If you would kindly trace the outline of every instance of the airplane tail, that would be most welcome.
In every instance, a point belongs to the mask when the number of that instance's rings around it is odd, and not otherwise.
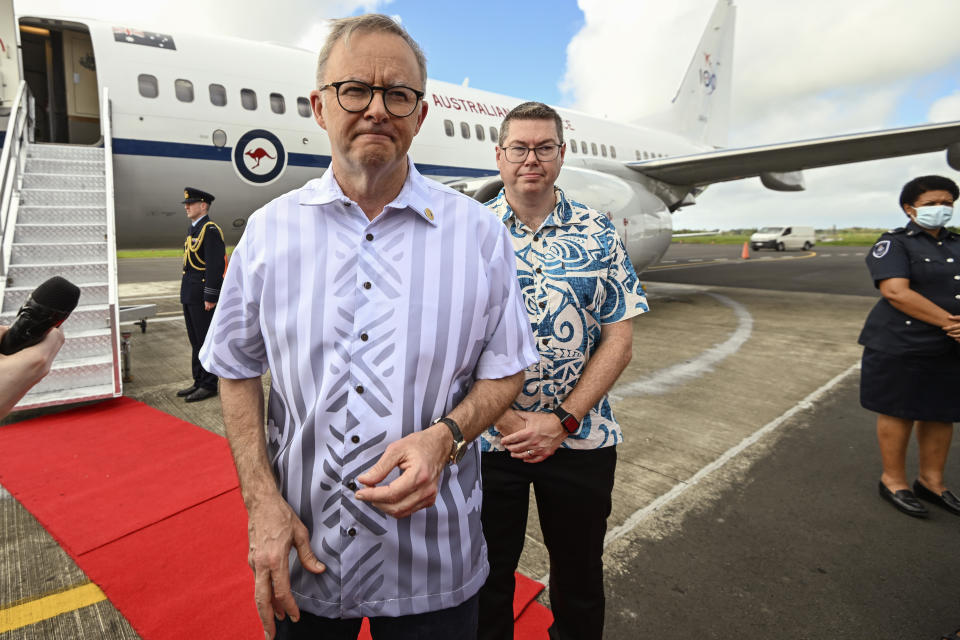
[[[726,147],[730,108],[733,64],[733,50],[736,10],[732,0],[718,0],[679,89],[673,100],[670,115],[674,130],[689,139],[716,147]]]

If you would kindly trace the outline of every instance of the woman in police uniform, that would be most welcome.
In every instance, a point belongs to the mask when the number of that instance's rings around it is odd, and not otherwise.
[[[864,345],[861,379],[861,406],[877,413],[877,435],[884,468],[879,485],[880,495],[905,514],[924,518],[928,513],[918,497],[960,516],[960,500],[944,486],[943,473],[952,436],[953,422],[960,420],[960,235],[946,229],[959,189],[952,180],[939,176],[922,176],[907,183],[900,194],[900,206],[910,219],[906,226],[884,233],[867,256],[867,265],[882,297],[869,314],[858,342]],[[906,479],[905,456],[914,422],[917,426],[919,472],[911,491]]]

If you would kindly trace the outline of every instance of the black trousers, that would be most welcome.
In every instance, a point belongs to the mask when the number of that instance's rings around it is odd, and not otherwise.
[[[513,614],[514,576],[524,544],[528,508],[529,486],[533,484],[541,529],[550,560],[549,593],[554,622],[549,631],[552,640],[601,640],[605,606],[602,555],[607,519],[610,513],[616,458],[615,446],[593,450],[559,449],[554,455],[540,463],[526,463],[510,457],[509,452],[486,452],[481,455],[483,488],[482,522],[489,555],[490,574],[480,593],[479,640],[513,640]]]
[[[373,640],[475,640],[477,623],[477,596],[475,595],[456,607],[431,612],[397,617],[370,617],[370,634]],[[349,619],[334,619],[319,617],[301,610],[300,622],[292,623],[288,617],[278,622],[276,640],[357,640],[363,618]]]
[[[202,366],[199,359],[199,351],[203,344],[213,317],[214,310],[206,311],[203,304],[183,304],[183,312],[188,336],[192,349],[192,373],[195,386],[216,391],[218,380],[217,376],[205,370]]]

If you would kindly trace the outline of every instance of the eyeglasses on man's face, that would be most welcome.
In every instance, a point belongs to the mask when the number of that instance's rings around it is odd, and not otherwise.
[[[559,156],[559,152],[562,145],[556,144],[547,144],[534,147],[517,146],[501,147],[504,153],[506,160],[513,163],[520,163],[525,162],[530,152],[534,152],[535,156],[539,161],[546,162],[554,160]]]
[[[339,105],[346,111],[354,113],[366,110],[373,100],[374,91],[382,92],[385,109],[392,115],[401,118],[411,115],[415,110],[419,101],[424,97],[425,93],[403,85],[396,85],[388,87],[375,86],[359,81],[350,80],[331,83],[318,87],[320,91],[330,88],[335,89]]]

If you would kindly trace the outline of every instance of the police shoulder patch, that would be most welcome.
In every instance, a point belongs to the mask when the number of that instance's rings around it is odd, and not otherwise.
[[[891,244],[891,240],[879,240],[874,246],[872,252],[872,256],[879,259],[884,257],[889,251]]]

